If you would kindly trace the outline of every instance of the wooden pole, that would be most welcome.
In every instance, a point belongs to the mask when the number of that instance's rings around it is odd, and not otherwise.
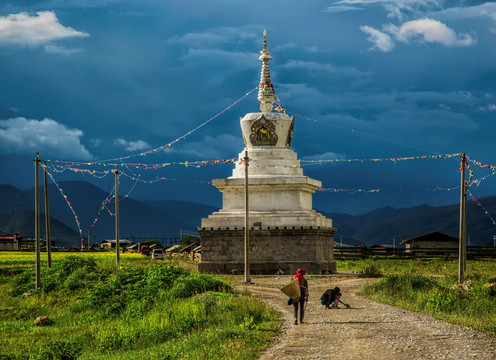
[[[115,173],[115,222],[116,244],[116,264],[119,268],[120,262],[120,253],[119,232],[119,197],[118,184],[119,172],[116,168]]]
[[[39,152],[36,153],[35,162],[35,256],[36,260],[35,261],[35,271],[36,275],[35,286],[38,290],[41,286],[41,274],[40,251],[40,225],[39,202],[39,163],[40,161],[39,156]]]
[[[458,283],[464,283],[464,272],[466,268],[466,191],[465,176],[466,158],[465,153],[461,153],[461,165],[460,169],[461,175],[460,207],[459,232],[459,251],[458,274]]]
[[[51,269],[51,247],[50,230],[50,226],[49,203],[48,192],[47,169],[46,162],[45,160],[43,164],[44,170],[44,181],[45,209],[45,220],[46,236],[47,258],[47,267]]]
[[[248,181],[248,169],[249,163],[248,152],[245,148],[245,159],[244,157],[245,163],[245,218],[244,241],[244,283],[251,283],[250,275],[250,271],[249,248],[249,204]]]

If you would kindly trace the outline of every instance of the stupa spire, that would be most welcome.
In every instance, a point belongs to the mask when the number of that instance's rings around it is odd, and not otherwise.
[[[263,51],[262,49],[259,59],[262,63],[261,75],[260,79],[258,95],[258,99],[260,102],[260,110],[263,112],[271,112],[273,107],[274,95],[274,91],[270,76],[269,61],[273,59],[270,55],[270,52],[267,47],[266,30],[264,30]]]

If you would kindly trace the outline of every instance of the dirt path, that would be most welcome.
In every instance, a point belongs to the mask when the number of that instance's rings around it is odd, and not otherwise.
[[[310,295],[304,324],[293,325],[293,307],[287,305],[285,296],[278,288],[289,280],[290,276],[266,277],[256,277],[252,279],[253,284],[236,286],[241,290],[246,289],[282,314],[283,321],[281,334],[261,357],[260,360],[279,359],[335,359],[339,360],[354,359],[437,359],[481,359],[496,360],[496,339],[471,329],[445,323],[423,314],[410,312],[364,299],[356,294],[362,285],[376,280],[334,275],[329,277],[309,278]],[[339,285],[343,294],[343,301],[351,303],[352,308],[326,310],[320,303],[320,296],[326,289]]]

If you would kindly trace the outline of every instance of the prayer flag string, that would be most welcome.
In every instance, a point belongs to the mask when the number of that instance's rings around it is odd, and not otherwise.
[[[171,147],[174,144],[185,138],[204,126],[225,113],[227,111],[251,94],[254,91],[258,89],[258,86],[244,94],[243,96],[221,111],[207,120],[190,131],[186,133],[178,138],[168,143],[153,149],[143,152],[126,156],[94,162],[89,162],[85,164],[94,165],[103,164],[112,161],[126,160],[133,157],[142,156],[146,156]],[[68,162],[56,160],[45,160],[48,161],[59,162],[64,163],[68,163]]]
[[[464,164],[467,169],[469,173],[469,181],[471,181],[474,174],[468,161],[468,158],[465,153],[463,153],[459,155],[461,155],[460,172],[462,172]]]
[[[366,162],[379,162],[392,161],[396,163],[400,161],[410,160],[427,159],[445,159],[461,155],[461,153],[452,153],[448,154],[426,155],[417,156],[405,157],[396,157],[380,158],[358,159],[359,158],[353,159],[333,159],[311,160],[300,160],[302,166],[314,164],[319,164],[339,162],[357,162],[361,163]]]
[[[82,239],[82,235],[81,224],[79,220],[78,216],[72,206],[71,203],[68,198],[64,193],[62,189],[59,185],[55,180],[52,175],[47,169],[45,165],[42,165],[51,179],[52,181],[56,186],[64,199],[72,212],[73,216],[74,216],[75,220],[81,239]]]
[[[237,158],[232,158],[228,159],[206,160],[176,162],[154,163],[136,163],[114,162],[86,162],[64,161],[55,160],[56,163],[51,163],[50,165],[52,169],[57,172],[61,172],[68,170],[75,172],[87,173],[96,177],[101,178],[105,177],[108,173],[112,173],[113,169],[100,171],[88,168],[92,166],[100,166],[116,168],[117,167],[124,167],[128,168],[132,167],[136,169],[149,170],[157,170],[168,166],[179,165],[187,167],[193,167],[198,168],[209,165],[226,164],[232,164],[236,162]]]
[[[368,136],[377,139],[399,145],[404,146],[418,150],[428,152],[434,154],[438,154],[438,152],[412,145],[408,144],[395,140],[380,136],[374,134],[359,130],[331,123],[316,119],[308,116],[302,115],[292,112],[290,113],[295,116],[299,117],[306,120],[306,121],[310,121],[348,131],[353,134],[359,134]]]
[[[496,170],[496,166],[492,165],[485,164],[481,162],[474,160],[470,159],[467,155],[466,157],[468,162],[469,161],[473,163],[473,164],[481,167],[490,169],[491,170]]]
[[[493,225],[496,225],[496,221],[482,204],[475,198],[471,192],[467,189],[467,191],[471,197],[474,202],[482,209],[486,216],[488,216],[491,220]]]
[[[320,188],[316,191],[323,192],[341,192],[353,194],[356,193],[376,193],[380,192],[380,189],[369,189],[371,190],[363,189],[353,189],[333,188]]]

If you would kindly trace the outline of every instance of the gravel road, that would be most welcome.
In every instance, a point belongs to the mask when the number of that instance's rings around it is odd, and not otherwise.
[[[309,279],[310,296],[303,324],[293,325],[293,307],[287,305],[285,296],[278,288],[290,280],[289,276],[254,277],[250,285],[237,285],[238,290],[247,290],[281,313],[283,319],[282,332],[260,358],[261,360],[286,359],[334,359],[338,360],[357,359],[399,359],[403,360],[414,359],[479,359],[496,360],[496,338],[467,328],[449,324],[435,319],[428,315],[411,312],[368,300],[356,294],[362,285],[376,281],[375,279],[366,279],[349,276],[331,275]],[[343,295],[342,300],[353,305],[348,309],[326,309],[320,303],[320,295],[327,289],[338,285]]]

